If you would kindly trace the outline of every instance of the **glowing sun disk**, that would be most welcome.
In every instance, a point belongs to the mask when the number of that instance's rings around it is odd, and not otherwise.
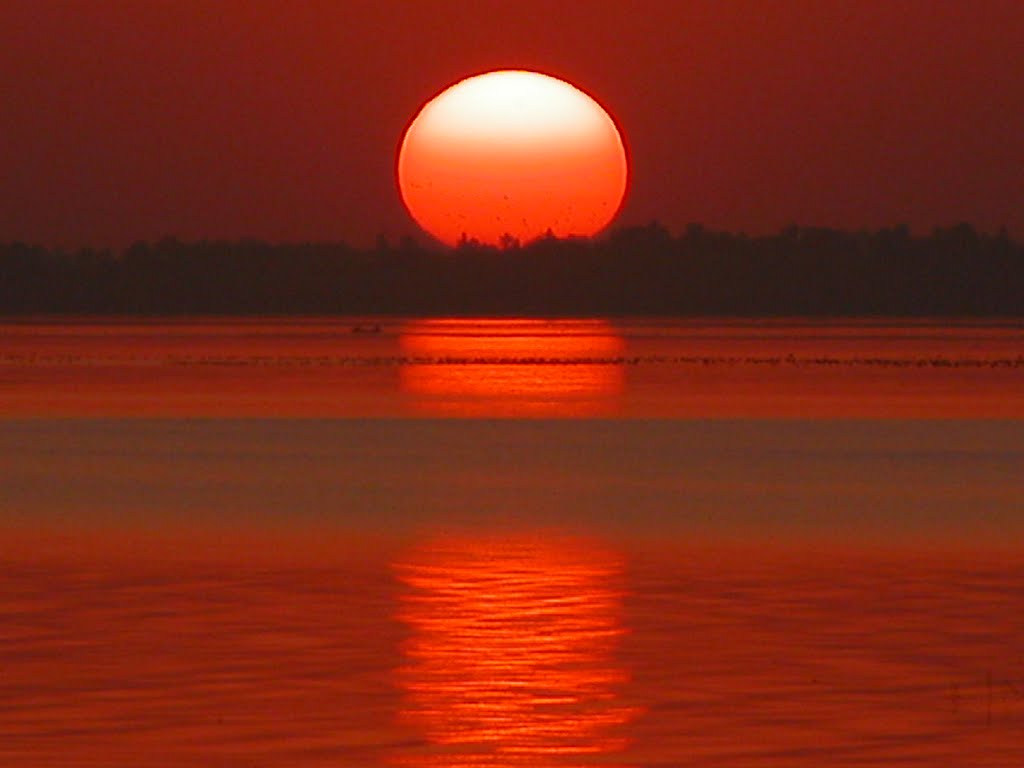
[[[458,82],[426,104],[411,123],[403,139],[398,156],[398,179],[401,196],[413,218],[426,230],[445,243],[456,244],[463,235],[488,243],[498,243],[506,233],[525,243],[550,231],[559,236],[594,235],[615,217],[625,194],[628,174],[626,156],[620,134],[609,114],[587,94],[562,80],[534,72],[511,70],[487,73]]]

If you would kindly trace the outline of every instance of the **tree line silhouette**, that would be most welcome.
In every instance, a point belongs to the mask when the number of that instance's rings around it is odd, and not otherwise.
[[[916,237],[903,225],[869,232],[791,226],[776,234],[754,237],[690,226],[676,236],[656,222],[646,226],[620,228],[597,240],[547,237],[522,246],[509,237],[497,248],[466,240],[453,250],[426,246],[407,238],[395,244],[380,237],[375,247],[360,249],[339,243],[272,244],[253,240],[182,242],[173,238],[133,245],[121,251],[84,249],[68,251],[16,243],[0,245],[0,315],[46,314],[167,315],[180,314],[532,315],[929,316],[1024,316],[1024,249],[1003,231],[989,236],[964,223]]]

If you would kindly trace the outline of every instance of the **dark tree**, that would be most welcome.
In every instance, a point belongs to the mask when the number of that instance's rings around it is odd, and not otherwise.
[[[186,243],[173,238],[134,244],[120,252],[85,248],[71,253],[18,243],[0,245],[0,314],[8,316],[35,314],[426,314],[836,316],[863,315],[1024,317],[1024,249],[1003,230],[991,236],[963,223],[917,238],[903,225],[867,233],[791,225],[775,235],[757,237],[713,231],[692,223],[678,237],[656,222],[643,226],[621,228],[598,240],[546,236],[525,245],[506,237],[497,248],[464,237],[455,249],[428,248],[404,237],[396,246],[381,237],[372,249],[359,250],[340,243],[271,244],[254,240]]]

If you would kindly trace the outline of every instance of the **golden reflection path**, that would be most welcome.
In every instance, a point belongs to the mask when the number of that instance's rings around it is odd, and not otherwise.
[[[422,545],[393,566],[404,586],[398,617],[412,631],[403,648],[404,663],[397,675],[405,697],[401,717],[426,737],[424,748],[407,750],[395,759],[397,764],[441,768],[589,765],[613,757],[627,746],[621,728],[638,713],[619,699],[618,690],[627,676],[614,657],[622,630],[622,561],[613,553],[584,541],[521,537],[495,539],[446,537]]]
[[[609,322],[601,320],[546,320],[430,319],[409,322],[403,327],[399,342],[407,363],[401,367],[401,388],[420,410],[444,415],[585,416],[612,412],[624,387],[624,341]]]

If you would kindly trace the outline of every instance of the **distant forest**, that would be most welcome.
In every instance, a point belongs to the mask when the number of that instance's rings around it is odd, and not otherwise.
[[[138,243],[121,251],[86,249],[63,251],[17,243],[0,245],[0,315],[56,314],[155,315],[198,314],[507,315],[920,316],[1024,317],[1024,248],[1003,232],[989,236],[964,223],[917,237],[901,226],[863,233],[794,226],[767,237],[713,231],[692,224],[677,236],[655,222],[647,226],[621,228],[598,240],[545,238],[522,246],[509,239],[500,249],[468,241],[451,250],[425,246],[408,239],[391,244],[382,237],[374,248],[359,249],[342,244],[272,244],[250,240],[185,242],[170,238],[153,243]]]

